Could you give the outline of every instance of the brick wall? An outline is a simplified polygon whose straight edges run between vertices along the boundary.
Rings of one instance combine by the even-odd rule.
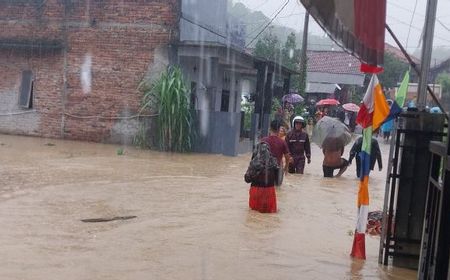
[[[140,104],[140,95],[137,89],[139,82],[152,71],[154,61],[161,61],[161,53],[167,53],[168,44],[178,38],[178,12],[179,0],[126,0],[122,1],[106,0],[101,1],[89,0],[49,0],[45,1],[31,0],[8,1],[0,0],[0,24],[6,28],[0,28],[0,121],[0,132],[15,133],[103,142],[119,141],[123,132],[128,139],[137,129],[136,120],[124,120],[116,118],[137,114]],[[18,108],[17,102],[21,73],[24,69],[32,69],[34,76],[34,93],[33,112]],[[21,126],[21,132],[16,128],[18,120],[25,116],[30,119],[21,120],[28,126]],[[27,111],[23,114],[8,115],[7,113]]]

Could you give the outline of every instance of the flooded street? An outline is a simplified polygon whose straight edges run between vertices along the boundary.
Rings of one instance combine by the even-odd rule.
[[[313,145],[311,166],[307,164],[304,175],[287,175],[283,186],[277,190],[279,212],[275,214],[262,214],[248,209],[248,185],[242,180],[251,154],[235,157],[201,154],[180,155],[141,150],[125,146],[123,155],[118,155],[119,146],[26,137],[0,135],[0,221],[2,228],[0,235],[0,279],[109,279],[364,279],[416,279],[415,271],[378,266],[379,237],[366,237],[367,261],[356,261],[349,258],[356,219],[356,204],[357,184],[354,161],[342,178],[323,179],[321,165],[322,155],[317,146]],[[383,205],[385,178],[385,170],[372,172],[370,187],[371,210],[381,210]],[[133,219],[99,223],[82,223],[81,219],[110,218],[118,216],[138,216]],[[388,145],[379,142],[383,153],[383,166],[387,166]],[[347,158],[351,146],[347,146],[345,152]]]

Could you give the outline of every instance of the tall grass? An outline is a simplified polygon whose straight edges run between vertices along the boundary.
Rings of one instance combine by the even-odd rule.
[[[160,150],[165,151],[185,152],[191,150],[192,146],[192,132],[191,128],[192,118],[189,108],[188,90],[184,81],[181,71],[178,67],[169,67],[166,71],[162,73],[159,79],[149,86],[147,82],[143,82],[140,87],[143,92],[143,108],[158,112],[157,123],[157,128],[156,143]]]

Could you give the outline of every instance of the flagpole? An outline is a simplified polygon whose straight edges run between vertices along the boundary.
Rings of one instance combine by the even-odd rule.
[[[430,68],[431,58],[433,43],[434,31],[436,16],[437,4],[437,0],[428,0],[427,5],[425,22],[422,53],[421,62],[421,72],[419,80],[418,91],[418,101],[417,106],[420,111],[424,111],[426,106],[426,96],[427,98],[426,90],[428,83],[428,76]]]
[[[416,74],[420,75],[420,71],[418,68],[417,64],[412,60],[410,56],[404,48],[390,27],[386,23],[385,27],[386,29],[394,40],[411,66],[411,67],[416,73]],[[427,89],[434,101],[441,110],[443,112],[447,112],[444,109],[442,105],[435,95],[431,88],[427,85]],[[446,113],[444,115],[447,120],[448,122],[449,120],[449,115]]]

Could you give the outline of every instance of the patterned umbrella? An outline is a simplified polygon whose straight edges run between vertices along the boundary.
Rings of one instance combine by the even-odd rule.
[[[347,104],[343,104],[342,106],[345,110],[353,112],[359,112],[360,107],[357,105],[353,103],[345,103]]]
[[[287,102],[292,104],[296,103],[300,103],[304,101],[304,98],[298,94],[293,92],[292,92],[288,94],[283,96],[282,99],[283,102]]]
[[[331,105],[339,105],[340,103],[339,101],[335,99],[330,99],[331,98],[327,99],[323,99],[316,103],[316,106]]]

